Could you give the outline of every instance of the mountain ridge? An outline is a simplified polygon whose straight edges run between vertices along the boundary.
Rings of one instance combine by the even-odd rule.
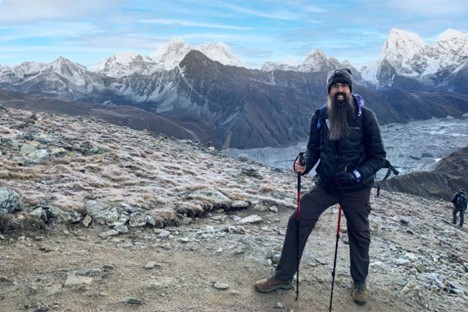
[[[293,69],[289,68],[261,70],[223,64],[192,48],[182,41],[177,40],[158,53],[161,57],[168,53],[169,70],[156,70],[157,62],[146,60],[142,56],[130,54],[112,58],[109,63],[119,67],[113,69],[104,64],[103,71],[114,72],[122,71],[114,77],[88,69],[61,57],[49,64],[28,62],[13,68],[0,67],[0,90],[54,97],[61,99],[103,104],[113,108],[119,105],[133,106],[144,109],[177,123],[188,131],[194,133],[198,140],[212,144],[217,148],[248,148],[291,145],[307,138],[310,115],[327,101],[325,83],[327,71],[336,66],[348,65],[327,56],[318,49],[313,49],[304,62]],[[468,76],[468,58],[462,50],[455,64],[452,57],[444,64],[445,68],[430,77],[423,74],[423,66],[427,67],[426,56],[434,52],[420,38],[404,31],[392,30],[390,38],[388,51],[397,51],[390,42],[404,52],[409,45],[416,50],[406,59],[397,54],[382,61],[378,71],[381,83],[376,85],[368,81],[355,68],[353,91],[362,95],[370,108],[374,110],[381,123],[405,122],[417,119],[452,116],[459,117],[468,111],[468,88],[465,82]],[[465,44],[464,34],[449,30],[439,38],[439,49],[451,49]],[[405,71],[421,64],[418,76]],[[395,62],[401,60],[406,67],[404,74]],[[225,47],[218,43],[216,51],[225,51]]]
[[[268,146],[284,146],[294,144],[307,138],[310,117],[315,110],[325,103],[326,89],[323,82],[326,78],[326,72],[262,71],[233,66],[225,66],[208,58],[201,52],[194,50],[188,53],[177,67],[169,71],[156,72],[148,76],[137,73],[121,78],[106,77],[80,68],[74,73],[83,75],[78,80],[79,84],[74,84],[69,73],[71,66],[69,62],[59,62],[66,65],[65,76],[46,70],[24,80],[11,78],[10,83],[0,82],[0,88],[11,91],[38,94],[53,95],[63,99],[107,104],[110,109],[116,105],[130,105],[150,111],[173,121],[196,134],[198,139],[206,143],[211,142],[216,148],[250,148]],[[368,107],[374,110],[381,123],[400,122],[435,117],[460,116],[468,109],[468,96],[455,93],[446,93],[442,96],[429,90],[424,92],[410,92],[404,89],[386,90],[376,90],[356,81],[353,91],[362,95]]]

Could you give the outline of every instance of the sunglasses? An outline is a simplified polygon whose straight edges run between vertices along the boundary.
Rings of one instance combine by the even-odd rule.
[[[345,89],[349,88],[349,84],[343,83],[336,83],[332,85],[331,84],[331,88],[336,89],[341,89],[339,88]]]

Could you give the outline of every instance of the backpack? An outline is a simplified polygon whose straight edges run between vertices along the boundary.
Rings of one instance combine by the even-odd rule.
[[[455,206],[460,209],[463,208],[465,208],[467,204],[467,200],[463,193],[459,193],[455,201]]]
[[[385,162],[383,168],[388,168],[387,172],[384,177],[380,182],[377,182],[377,197],[381,196],[380,195],[380,189],[382,184],[392,173],[396,176],[400,173],[396,169],[396,167],[391,164],[389,160],[385,159]],[[323,105],[320,109],[317,124],[317,129],[320,130],[322,129],[325,122],[325,118],[327,107],[327,105]],[[357,103],[358,109],[357,117],[361,116],[362,112],[362,108],[364,107],[364,100],[361,96],[357,94],[352,94],[353,97]],[[363,132],[365,132],[363,125],[363,119],[362,117],[359,127],[363,129]]]

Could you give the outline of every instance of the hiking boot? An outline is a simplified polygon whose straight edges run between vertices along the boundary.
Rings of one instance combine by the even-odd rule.
[[[366,282],[361,282],[363,283],[353,283],[352,293],[352,297],[355,303],[362,305],[366,303],[368,294],[367,293],[367,289]]]
[[[279,280],[274,276],[267,278],[257,281],[254,286],[255,286],[256,291],[263,293],[268,293],[276,290],[279,289],[287,290],[293,288],[293,285],[292,280],[286,281]]]

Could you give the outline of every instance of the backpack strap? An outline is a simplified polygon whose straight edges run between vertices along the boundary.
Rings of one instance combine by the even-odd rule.
[[[317,123],[317,130],[321,130],[322,127],[325,121],[325,117],[327,109],[327,105],[323,105],[319,110],[319,115]]]
[[[391,174],[392,173],[397,176],[400,173],[396,169],[390,162],[389,160],[385,159],[385,163],[383,168],[388,168],[387,172],[383,179],[378,183],[377,184],[377,195],[375,196],[379,197],[380,195],[380,189],[382,184]]]

